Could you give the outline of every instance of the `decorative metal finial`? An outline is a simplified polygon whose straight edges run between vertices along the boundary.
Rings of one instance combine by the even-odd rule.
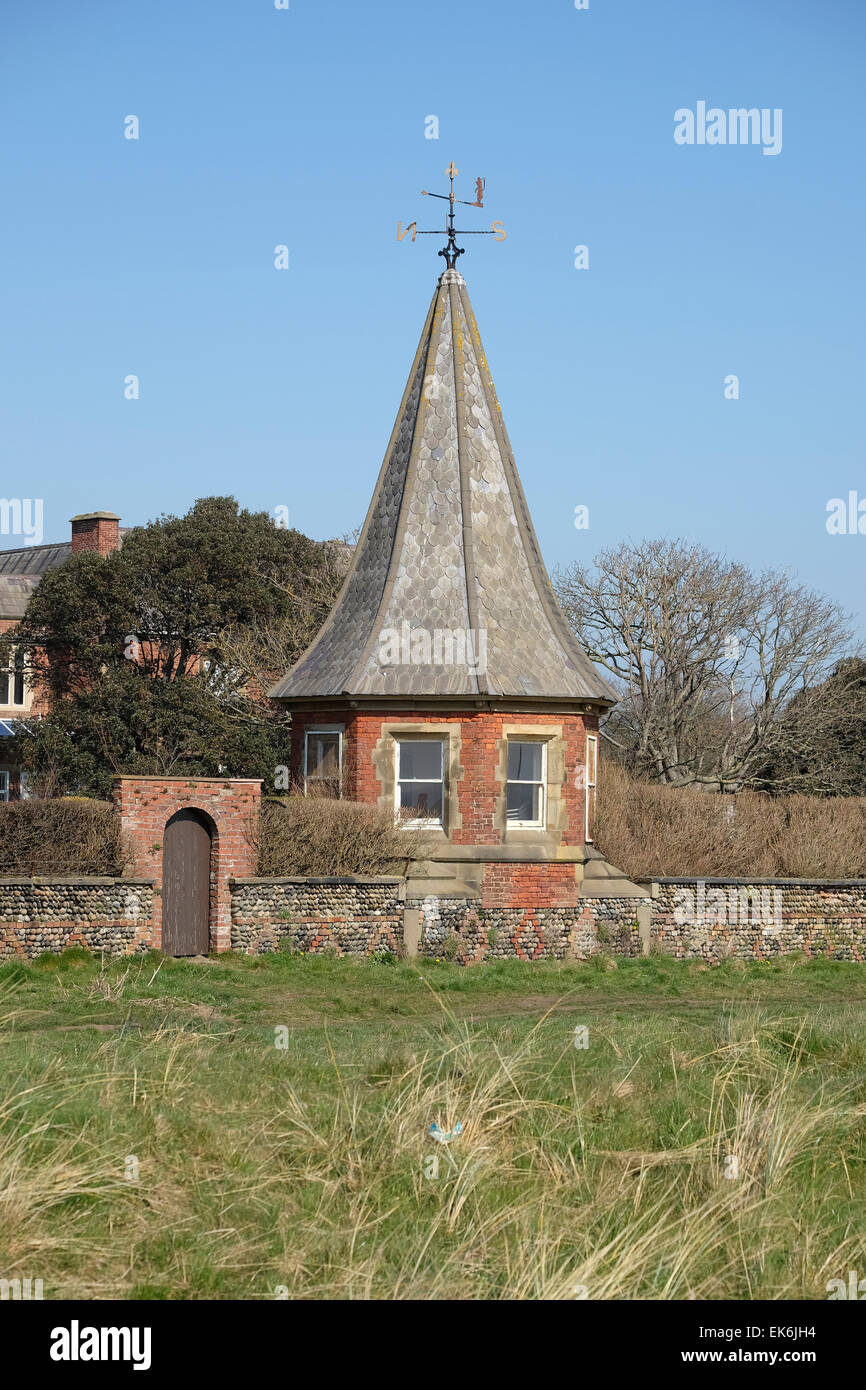
[[[455,203],[459,202],[466,206],[482,208],[486,182],[482,177],[477,178],[475,187],[476,197],[474,202],[454,198],[454,180],[459,172],[452,160],[445,172],[450,178],[450,194],[430,193],[426,190],[422,190],[422,196],[431,196],[449,201],[449,210],[446,217],[445,232],[447,236],[446,246],[437,253],[446,259],[446,264],[449,269],[455,268],[458,257],[464,253],[464,248],[457,246],[457,235],[493,235],[499,241],[505,241],[507,234],[502,223],[494,220],[489,230],[459,230],[454,227]],[[416,222],[412,222],[403,230],[402,223],[398,221],[397,240],[402,241],[410,232],[413,243],[417,235],[440,235],[442,231],[418,230]]]

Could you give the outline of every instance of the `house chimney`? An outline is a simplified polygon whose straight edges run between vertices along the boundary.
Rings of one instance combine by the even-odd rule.
[[[96,511],[91,513],[76,515],[71,520],[71,550],[73,554],[86,550],[96,550],[102,555],[106,555],[118,549],[120,544],[119,531],[119,515],[109,511]]]

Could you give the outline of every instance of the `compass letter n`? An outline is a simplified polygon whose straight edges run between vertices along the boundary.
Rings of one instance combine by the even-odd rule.
[[[402,222],[398,220],[397,236],[397,240],[402,241],[411,232],[411,238],[414,243],[416,237],[417,222],[409,223],[404,231],[402,228]]]

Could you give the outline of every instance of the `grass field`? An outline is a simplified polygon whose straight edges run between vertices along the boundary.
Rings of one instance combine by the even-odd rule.
[[[826,1282],[866,1266],[866,968],[840,962],[799,960],[714,967],[657,958],[561,965],[505,963],[475,967],[289,956],[179,961],[153,956],[104,965],[78,951],[0,970],[0,1278],[42,1278],[45,1298],[241,1298],[614,1299],[827,1298]],[[430,1138],[430,1123],[461,1132],[446,1144]]]

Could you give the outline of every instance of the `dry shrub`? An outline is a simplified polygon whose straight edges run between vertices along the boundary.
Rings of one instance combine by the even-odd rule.
[[[632,877],[695,876],[826,878],[866,878],[866,798],[790,796],[772,797],[751,791],[728,796],[689,788],[665,787],[631,779],[619,765],[605,761],[599,781],[599,800],[595,843],[608,860]]]
[[[121,875],[129,861],[118,816],[111,803],[83,798],[71,797],[44,800],[34,799],[0,805],[0,875]]]
[[[866,877],[866,798],[792,796],[787,799],[787,825],[777,853],[779,872],[790,877],[832,877],[839,878]]]
[[[292,796],[284,800],[263,802],[256,836],[259,872],[263,876],[309,876],[314,877],[375,876],[381,874],[404,874],[409,861],[425,858],[429,850],[424,832],[395,825],[393,814],[375,807],[345,800],[298,796]]]

